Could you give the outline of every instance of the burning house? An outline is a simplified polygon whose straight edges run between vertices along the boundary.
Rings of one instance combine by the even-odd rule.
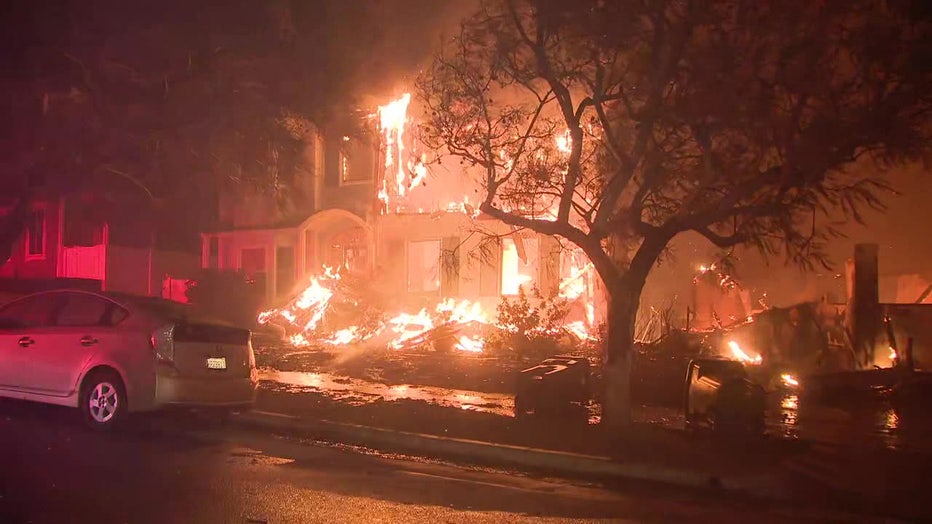
[[[374,339],[395,347],[424,341],[418,338],[454,323],[458,328],[449,334],[458,350],[481,351],[481,326],[495,322],[497,304],[505,297],[537,289],[542,296],[559,296],[569,301],[568,329],[578,337],[588,337],[596,322],[596,278],[583,254],[563,248],[556,238],[514,229],[477,212],[479,193],[462,167],[430,162],[418,149],[415,123],[409,114],[410,94],[383,105],[367,121],[372,137],[331,136],[312,125],[303,129],[304,168],[293,184],[303,197],[287,214],[266,198],[240,196],[222,205],[224,226],[202,234],[202,266],[212,269],[240,271],[261,290],[267,310],[260,315],[260,321],[284,325],[294,343],[344,343]],[[384,314],[367,317],[367,307],[379,309]],[[341,306],[350,312],[340,317]]]

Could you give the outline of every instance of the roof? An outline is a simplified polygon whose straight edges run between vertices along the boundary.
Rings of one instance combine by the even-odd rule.
[[[240,227],[203,231],[202,234],[245,232],[270,231],[279,231],[287,229],[292,229],[307,225],[312,221],[327,217],[342,216],[356,221],[358,225],[365,226],[365,219],[352,211],[342,208],[334,207],[321,210],[301,218],[296,217],[288,220],[269,225]]]

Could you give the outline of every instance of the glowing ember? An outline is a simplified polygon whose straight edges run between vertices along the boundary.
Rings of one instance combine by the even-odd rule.
[[[572,140],[571,135],[569,130],[566,130],[563,134],[555,137],[556,146],[558,150],[564,153],[570,153],[572,150]]]
[[[469,337],[464,335],[460,336],[455,348],[462,351],[478,353],[478,352],[482,352],[484,344],[482,340],[476,337]]]
[[[321,321],[331,305],[336,292],[336,281],[340,279],[340,275],[326,267],[323,275],[311,278],[308,286],[286,306],[262,312],[258,317],[261,323],[276,322],[283,325],[289,333],[288,337],[293,346],[302,347],[316,343],[336,346],[366,342],[388,332],[390,339],[381,339],[390,347],[396,349],[415,346],[444,338],[444,332],[432,334],[437,329],[451,330],[458,340],[457,349],[479,353],[484,345],[476,330],[493,323],[493,318],[484,310],[478,301],[445,299],[431,309],[424,308],[415,314],[402,312],[387,321],[383,320],[375,327],[348,326],[330,333],[321,330]],[[468,329],[466,333],[459,332]]]
[[[277,317],[284,319],[289,324],[298,328],[302,334],[316,330],[325,313],[334,293],[333,289],[336,281],[340,278],[339,274],[334,272],[331,268],[325,267],[323,275],[311,278],[310,283],[298,296],[282,308],[268,310],[261,313],[258,318],[259,323],[265,324],[270,322]],[[292,343],[299,346],[308,344],[306,337],[300,334],[292,336]]]
[[[391,348],[398,349],[405,346],[405,343],[413,341],[434,327],[434,324],[426,309],[422,309],[419,313],[413,315],[406,313],[402,313],[391,319],[387,322],[392,326],[391,330],[398,335],[390,344]]]
[[[467,300],[463,300],[458,303],[452,299],[446,299],[436,306],[436,312],[443,314],[445,313],[449,314],[449,321],[454,323],[463,324],[471,322],[477,322],[483,324],[489,324],[490,320],[486,312],[482,308],[480,303]]]
[[[781,380],[784,385],[790,387],[798,387],[800,383],[793,375],[784,372],[781,376]]]
[[[591,270],[593,269],[593,265],[590,263],[583,267],[572,266],[570,270],[570,276],[561,281],[559,287],[559,296],[570,300],[574,300],[584,295],[587,291],[587,287],[586,278]]]
[[[324,343],[334,345],[343,345],[358,341],[362,338],[359,335],[359,329],[356,325],[348,328],[337,331],[329,338],[323,340]]]
[[[733,356],[740,361],[749,364],[758,365],[762,363],[762,357],[759,355],[752,357],[746,353],[736,341],[733,340],[728,342],[728,345],[731,350]]]
[[[898,358],[898,354],[896,350],[891,346],[889,348],[889,360],[894,361]]]
[[[590,335],[589,330],[585,323],[581,321],[576,321],[568,323],[563,328],[574,335],[578,338],[585,341],[588,340],[594,340],[594,336]]]

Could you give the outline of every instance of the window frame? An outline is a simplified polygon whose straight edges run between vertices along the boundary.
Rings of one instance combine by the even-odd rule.
[[[499,291],[502,297],[512,297],[519,296],[519,291],[511,292],[506,292],[506,288],[504,280],[505,276],[505,261],[506,243],[511,242],[514,246],[515,251],[518,252],[518,241],[531,243],[535,246],[533,250],[535,255],[533,263],[529,261],[526,265],[532,267],[534,271],[529,282],[520,286],[526,294],[529,294],[535,286],[540,287],[541,281],[540,252],[541,244],[539,236],[514,234],[501,239],[499,259]],[[520,271],[520,256],[518,260]],[[525,244],[525,250],[527,251],[527,244]]]
[[[442,260],[441,259],[443,246],[441,238],[424,238],[426,239],[408,240],[405,246],[405,289],[406,293],[413,294],[431,295],[440,293],[442,281],[441,274],[442,266],[441,268]],[[437,281],[434,289],[412,289],[411,268],[411,248],[412,244],[425,244],[427,243],[436,244],[438,256],[436,261],[437,267]]]
[[[48,208],[44,205],[39,205],[30,209],[29,216],[24,236],[24,260],[28,261],[35,260],[43,260],[47,259],[48,247],[47,243],[48,239]],[[34,230],[35,222],[34,218],[37,213],[41,213],[42,218],[41,223],[41,240],[40,238],[41,253],[34,253],[31,251],[32,243],[32,238],[35,232]]]
[[[64,296],[63,292],[48,292],[32,294],[21,297],[0,306],[0,319],[5,318],[4,311],[13,306],[29,300],[42,299],[54,300],[52,306],[44,323],[35,325],[27,325],[15,327],[9,327],[5,326],[0,321],[0,332],[9,331],[18,331],[40,329],[48,329],[56,326],[58,314],[63,304]]]
[[[63,299],[58,306],[54,315],[52,327],[65,329],[86,328],[111,328],[116,327],[126,320],[130,315],[129,310],[107,297],[93,293],[77,291],[61,291],[57,293],[62,295]],[[60,322],[61,316],[68,304],[70,298],[77,296],[84,296],[99,300],[107,304],[100,316],[96,324],[76,324],[62,325]],[[118,321],[112,322],[113,314],[117,311],[122,311],[123,315]],[[110,319],[110,322],[105,323],[103,319]]]
[[[337,158],[338,187],[347,187],[374,184],[376,180],[376,168],[379,159],[377,149],[373,147],[363,147],[365,143],[360,144],[357,139],[346,139],[349,137],[344,137],[340,147],[337,148],[338,153]],[[360,151],[364,151],[369,158],[369,163],[372,168],[367,174],[366,178],[354,179],[353,178],[347,179],[346,176],[351,170],[354,164],[353,159]]]

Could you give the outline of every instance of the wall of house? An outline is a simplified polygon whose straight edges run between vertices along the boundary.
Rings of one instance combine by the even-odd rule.
[[[328,139],[324,144],[323,175],[317,211],[336,208],[343,209],[364,218],[371,216],[375,208],[377,191],[376,186],[378,153],[375,144],[367,142],[365,138],[355,138],[348,140],[338,139]]]
[[[60,202],[58,198],[48,198],[36,205],[34,209],[41,209],[44,213],[44,239],[42,243],[44,248],[42,255],[27,255],[27,235],[25,231],[15,242],[10,259],[0,266],[0,278],[25,279],[40,279],[53,278],[57,276],[61,242],[62,220]]]
[[[153,254],[151,276],[151,284],[152,294],[157,294],[167,278],[182,280],[194,279],[198,274],[200,266],[200,257],[196,254],[187,252],[160,250],[155,250]]]
[[[467,299],[480,302],[486,310],[493,311],[502,298],[502,247],[490,246],[484,253],[480,246],[485,236],[477,231],[477,226],[487,234],[506,235],[513,232],[509,226],[494,220],[473,220],[461,213],[437,213],[432,215],[424,214],[393,214],[380,217],[376,230],[377,246],[374,271],[374,287],[385,296],[411,307],[427,306],[445,298]],[[525,239],[533,240],[535,248],[531,265],[535,267],[534,283],[544,291],[555,291],[559,284],[559,245],[549,237],[521,232]],[[437,279],[432,289],[423,292],[421,284],[411,280],[421,278],[420,272],[425,264],[419,259],[422,255],[422,242],[431,242],[441,250],[442,264],[429,277]]]
[[[150,252],[151,249],[109,245],[106,254],[106,277],[104,281],[104,290],[142,295],[161,296],[164,282],[166,276],[176,278],[194,278],[197,274],[200,264],[199,256],[192,253],[162,250],[157,249]]]
[[[298,234],[300,228],[285,228],[281,229],[268,229],[240,230],[203,234],[201,267],[210,268],[210,240],[213,236],[218,239],[218,253],[216,259],[219,265],[212,269],[229,270],[244,270],[249,278],[256,278],[265,282],[265,296],[268,303],[273,304],[284,295],[290,295],[292,289],[282,293],[276,293],[276,289],[281,285],[278,281],[280,277],[274,269],[278,267],[289,267],[294,273],[290,280],[296,282],[303,276],[304,268],[303,256],[305,249],[303,236]],[[284,265],[278,261],[277,256],[289,249],[294,260]],[[244,250],[247,254],[244,261]]]
[[[108,291],[120,292],[141,295],[148,295],[152,289],[149,284],[150,253],[149,249],[110,245],[107,250],[106,264],[107,272],[103,287]]]

